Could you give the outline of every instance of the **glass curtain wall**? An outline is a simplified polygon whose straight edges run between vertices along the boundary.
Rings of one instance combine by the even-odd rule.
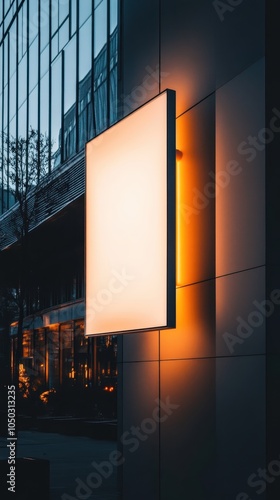
[[[119,0],[2,0],[0,7],[0,147],[0,214],[12,206],[14,201],[11,195],[11,176],[9,172],[9,138],[26,138],[31,128],[45,136],[49,147],[49,171],[56,168],[79,152],[84,150],[85,143],[117,120],[118,70],[118,24]]]

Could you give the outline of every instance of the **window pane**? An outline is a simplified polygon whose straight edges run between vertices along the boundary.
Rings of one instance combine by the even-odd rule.
[[[38,129],[38,86],[36,86],[29,96],[29,129],[30,127],[33,129],[37,131]]]
[[[69,14],[69,0],[59,0],[59,25],[61,25],[65,19]]]
[[[111,124],[116,122],[118,117],[117,116],[117,67],[113,67],[115,68],[110,72],[110,124]]]
[[[61,27],[59,30],[59,51],[61,51],[67,43],[69,39],[69,24],[67,20]]]
[[[22,39],[19,39],[19,45],[21,42],[22,46],[22,54],[26,54],[25,53],[27,49],[27,3],[26,1],[23,5],[22,10],[23,13],[22,18]]]
[[[51,79],[52,77],[51,98],[51,137],[53,144],[52,167],[53,168],[59,165],[61,160],[61,119],[62,107],[61,84],[61,56],[59,56],[56,61],[52,65],[52,72]]]
[[[20,83],[18,87],[18,92],[19,106],[22,106],[21,105],[26,98],[27,96],[27,58],[26,54],[25,54],[20,63],[18,69],[18,79]]]
[[[18,135],[19,137],[26,138],[27,124],[27,101],[25,100],[23,104],[19,110],[18,115]]]
[[[42,50],[47,44],[49,40],[49,2],[45,0],[46,1],[41,1],[40,22],[40,29],[41,39],[40,41],[41,45],[40,49]]]
[[[73,329],[71,324],[61,325],[61,359],[62,379],[62,383],[68,383],[70,384],[75,376],[74,367],[74,348]]]
[[[7,126],[8,122],[8,87],[7,85],[4,89],[4,95],[3,118],[3,124],[4,130]]]
[[[38,36],[34,41],[30,47],[29,51],[29,89],[32,90],[38,83]]]
[[[49,376],[48,382],[49,388],[57,388],[59,385],[59,334],[57,330],[52,330],[47,333],[48,345],[48,378]]]
[[[74,103],[76,99],[76,35],[68,44],[65,48],[65,58],[64,62],[65,66],[64,89],[64,110],[67,112]]]
[[[107,0],[102,0],[95,9],[94,30],[94,57],[96,57],[105,45],[107,41]]]
[[[91,20],[89,19],[82,27],[79,32],[79,81],[81,81],[90,70],[92,61],[91,42]]]
[[[117,27],[118,13],[118,0],[110,0],[110,33],[112,33],[115,29]]]
[[[16,26],[16,22],[14,21],[12,26],[11,26],[9,34],[10,48],[10,76],[15,72],[16,68],[16,57],[17,45]]]
[[[85,143],[91,135],[90,128],[93,128],[92,123],[92,118],[93,114],[92,109],[91,85],[92,77],[91,69],[92,65],[91,41],[91,19],[88,19],[81,29],[79,34],[80,38],[79,57],[79,97],[78,102],[79,124],[79,150],[83,149]],[[89,118],[91,119],[91,123],[89,122]]]
[[[35,377],[35,381],[34,381],[38,388],[42,386],[44,387],[45,381],[46,365],[45,367],[46,357],[45,336],[45,332],[42,328],[41,330],[35,330],[34,335],[34,370],[36,373]]]
[[[73,35],[76,31],[77,14],[77,10],[76,6],[77,4],[77,0],[71,0],[71,35]]]
[[[88,355],[88,340],[84,334],[84,322],[77,322],[75,326],[75,335],[74,339],[75,343],[75,377],[78,384],[84,387],[87,386],[89,376]]]
[[[65,49],[64,70],[65,71],[64,78],[64,159],[70,157],[76,150],[76,74],[76,35],[68,44]]]
[[[16,111],[16,75],[15,72],[10,80],[10,111],[9,109],[10,120],[15,115]]]
[[[51,56],[52,60],[54,60],[58,53],[58,33],[54,36],[53,37],[51,43]]]
[[[38,34],[38,0],[31,0],[29,3],[29,44],[33,43],[32,42]]]
[[[16,116],[14,116],[12,120],[10,122],[9,129],[9,133],[10,137],[15,138],[16,136]]]
[[[47,45],[41,54],[41,68],[40,66],[41,77],[48,71],[49,65],[49,45]]]
[[[91,14],[92,8],[92,0],[84,0],[79,2],[78,1],[79,9],[79,25],[81,26],[85,21]]]
[[[43,134],[49,135],[49,73],[46,73],[42,79],[41,78],[40,99],[40,132]]]
[[[2,67],[3,59],[3,43],[0,47],[0,95],[3,89],[3,79],[2,81],[3,75]]]
[[[57,30],[58,28],[58,0],[51,0],[51,32],[52,36]]]
[[[6,35],[6,38],[4,40],[4,86],[7,84],[8,80],[8,38]]]

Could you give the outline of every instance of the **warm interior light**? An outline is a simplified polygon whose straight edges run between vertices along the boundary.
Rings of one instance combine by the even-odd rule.
[[[172,327],[175,323],[175,145],[175,94],[171,91],[166,91],[88,143],[86,151],[86,335],[95,335]]]

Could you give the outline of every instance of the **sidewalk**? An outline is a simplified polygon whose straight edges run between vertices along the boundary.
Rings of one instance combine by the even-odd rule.
[[[70,436],[53,433],[47,433],[32,431],[21,431],[18,436],[17,457],[28,457],[48,459],[50,462],[50,500],[71,500],[83,498],[89,500],[119,500],[117,492],[117,466],[112,467],[112,471],[105,480],[91,464],[93,461],[98,464],[104,461],[108,461],[111,452],[116,449],[116,441],[103,441],[81,436]],[[91,488],[76,490],[79,483],[82,489],[84,484],[86,485],[88,475],[94,472],[98,474],[93,477],[99,480],[99,486],[95,488]],[[7,455],[7,442],[5,438],[0,438],[0,459],[6,459]],[[76,478],[80,478],[77,483]],[[81,496],[76,495],[80,492]]]

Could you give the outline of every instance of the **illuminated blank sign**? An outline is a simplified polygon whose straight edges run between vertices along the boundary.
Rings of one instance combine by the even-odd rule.
[[[143,330],[170,328],[175,326],[175,92],[167,90],[89,142],[86,148],[86,335],[113,334]]]

